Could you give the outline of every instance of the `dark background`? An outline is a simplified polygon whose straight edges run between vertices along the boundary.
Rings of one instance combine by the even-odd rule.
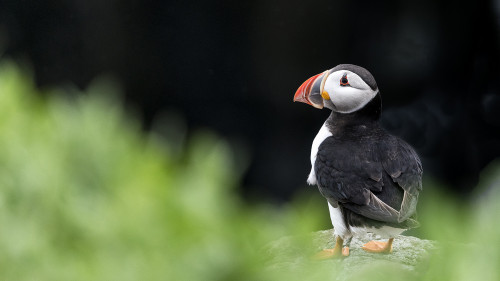
[[[296,89],[309,77],[341,63],[351,63],[366,67],[375,77],[382,93],[384,108],[382,121],[385,128],[402,137],[415,147],[423,160],[425,175],[443,182],[448,189],[466,198],[477,182],[480,170],[500,155],[500,1],[418,1],[392,2],[259,0],[255,1],[104,1],[100,0],[44,1],[18,1],[0,1],[0,44],[5,56],[32,62],[37,83],[41,87],[70,82],[84,88],[94,77],[111,72],[122,82],[128,104],[140,110],[146,130],[165,111],[179,111],[191,129],[208,127],[234,143],[244,143],[251,156],[251,163],[244,177],[244,196],[252,199],[287,200],[294,192],[303,187],[310,169],[309,157],[311,142],[330,112],[291,102]]]

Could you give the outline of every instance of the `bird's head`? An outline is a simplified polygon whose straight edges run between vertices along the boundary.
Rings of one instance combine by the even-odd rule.
[[[375,80],[369,71],[359,66],[348,64],[341,64],[329,70],[327,70],[308,79],[297,90],[294,97],[294,101],[304,102],[317,108],[321,109],[325,107],[340,113],[350,113],[358,111],[370,102],[379,92]]]

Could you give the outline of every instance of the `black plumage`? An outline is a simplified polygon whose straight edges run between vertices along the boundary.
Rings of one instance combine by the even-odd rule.
[[[381,106],[380,93],[362,109],[348,114],[344,114],[333,111],[325,124],[331,134],[320,144],[314,166],[318,188],[321,193],[333,207],[340,207],[347,226],[364,226],[379,227],[384,225],[407,229],[419,225],[414,218],[417,199],[422,187],[421,183],[422,171],[421,163],[415,151],[404,141],[386,132],[378,123]]]

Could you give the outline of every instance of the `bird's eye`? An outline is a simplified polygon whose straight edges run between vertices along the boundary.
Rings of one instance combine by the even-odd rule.
[[[347,74],[344,74],[340,80],[340,86],[350,86],[349,82],[347,78]]]

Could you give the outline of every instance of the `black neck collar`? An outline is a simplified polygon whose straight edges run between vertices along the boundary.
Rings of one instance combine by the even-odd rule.
[[[377,92],[376,96],[367,104],[361,109],[352,113],[341,113],[333,111],[330,116],[327,120],[327,125],[335,127],[354,126],[359,125],[363,125],[367,123],[375,122],[379,120],[381,113],[382,103],[380,93],[381,92]]]

